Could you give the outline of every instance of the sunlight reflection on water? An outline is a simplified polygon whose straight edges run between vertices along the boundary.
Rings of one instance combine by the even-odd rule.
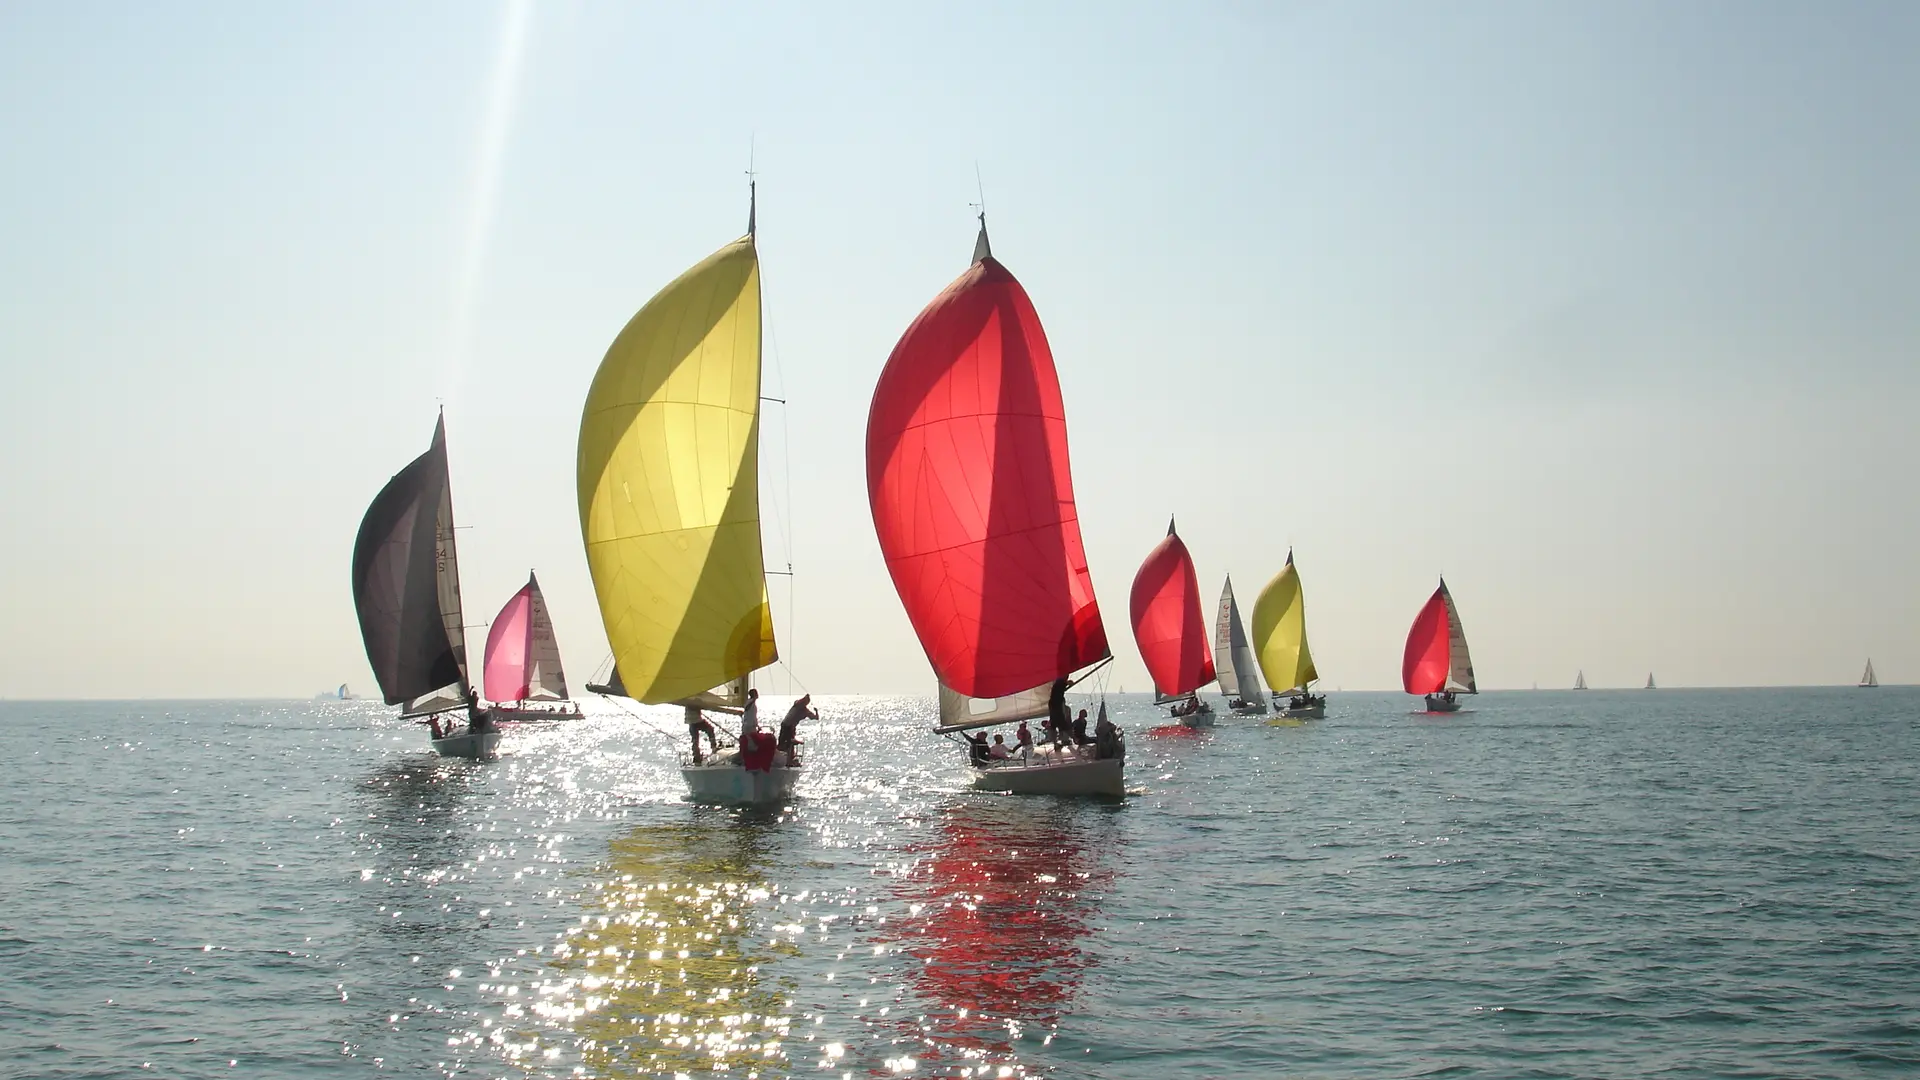
[[[0,704],[17,755],[12,784],[1,788],[0,1036],[22,1076],[338,1074],[387,1071],[446,1076],[946,1076],[1383,1075],[1462,1069],[1545,1076],[1642,1075],[1711,1044],[1719,1072],[1776,1075],[1920,1068],[1909,982],[1920,951],[1909,931],[1919,906],[1920,692],[1892,687],[1865,698],[1850,690],[1489,695],[1445,722],[1411,721],[1400,695],[1339,695],[1329,719],[1291,728],[1225,721],[1211,732],[1152,738],[1160,714],[1137,699],[1114,702],[1130,738],[1127,800],[1026,799],[970,792],[961,750],[928,734],[929,700],[816,698],[824,719],[805,728],[810,771],[791,805],[755,813],[688,805],[677,765],[684,733],[672,711],[597,711],[582,722],[513,727],[493,764],[436,759],[420,731],[370,702]]]

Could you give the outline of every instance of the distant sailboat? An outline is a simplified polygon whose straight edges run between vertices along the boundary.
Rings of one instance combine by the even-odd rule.
[[[1871,659],[1869,657],[1864,671],[1858,684],[1859,688],[1871,688],[1878,687],[1879,683],[1876,676]]]
[[[1584,672],[1582,669],[1577,675],[1573,689],[1577,691],[1583,691],[1588,689],[1584,676]]]
[[[758,709],[757,695],[746,688],[749,674],[778,660],[763,567],[758,490],[761,347],[760,279],[751,188],[748,233],[687,270],[648,301],[614,339],[595,375],[583,410],[578,445],[578,493],[583,542],[616,669],[612,684],[640,702],[729,711]],[[776,752],[772,733],[755,730],[739,749],[683,764],[682,774],[695,801],[754,805],[789,798],[801,772]]]
[[[1260,667],[1269,686],[1275,688],[1275,709],[1282,709],[1284,718],[1304,719],[1325,717],[1326,696],[1312,694],[1311,684],[1319,678],[1306,637],[1303,592],[1291,550],[1284,567],[1261,591],[1253,607],[1253,637]],[[1289,697],[1284,707],[1280,701],[1281,693]]]
[[[1197,579],[1188,550],[1178,536],[1171,518],[1166,537],[1149,553],[1136,574],[1130,593],[1130,617],[1135,639],[1156,690],[1156,704],[1173,705],[1172,716],[1188,727],[1211,727],[1213,712],[1196,690],[1215,679],[1215,664],[1209,653],[1209,631],[1200,603]]]
[[[568,690],[555,634],[536,576],[530,572],[528,583],[507,602],[490,626],[483,664],[483,686],[491,717],[497,720],[518,719],[544,720],[581,717],[580,711],[568,698]],[[559,707],[542,707],[540,702],[557,702]]]
[[[1477,694],[1471,661],[1463,629],[1449,591],[1442,579],[1438,588],[1416,618],[1407,640],[1403,661],[1403,685],[1407,693],[1425,695],[1426,708],[1432,712],[1455,712],[1461,707],[1456,694]]]
[[[1650,671],[1644,689],[1649,690],[1657,689],[1653,674]]]
[[[1216,611],[1213,647],[1213,658],[1220,688],[1232,712],[1261,714],[1267,711],[1258,662],[1246,632],[1228,575]]]
[[[433,748],[442,755],[475,758],[491,757],[501,738],[474,700],[469,682],[443,418],[437,422],[429,449],[392,478],[374,499],[360,525],[351,561],[355,604],[369,661],[387,705],[403,705],[402,717],[425,718],[434,730]],[[439,715],[460,710],[468,712],[468,729],[441,731]]]
[[[910,622],[939,682],[940,716],[936,731],[949,735],[1042,716],[1066,719],[1066,690],[1111,656],[1086,561],[1072,488],[1062,394],[1045,331],[1024,288],[991,253],[983,215],[971,266],[922,311],[898,341],[878,380],[868,418],[866,454],[870,506],[880,548]],[[969,737],[975,787],[1026,793],[1122,795],[1125,745],[1115,726],[1104,721],[1104,705],[1093,746],[1052,747],[1005,761],[990,758],[983,736]]]

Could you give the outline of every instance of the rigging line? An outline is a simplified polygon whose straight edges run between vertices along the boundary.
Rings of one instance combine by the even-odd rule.
[[[782,669],[786,672],[790,684],[797,684],[803,691],[810,692],[810,688],[797,674],[784,658],[777,661]]]
[[[604,699],[614,702],[621,712],[650,730],[667,738],[671,741],[677,742],[678,737],[653,723],[638,711],[638,707],[629,699],[618,698],[608,695],[599,695]]]

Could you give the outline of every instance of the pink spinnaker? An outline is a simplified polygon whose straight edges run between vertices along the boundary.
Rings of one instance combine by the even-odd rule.
[[[528,584],[510,599],[493,621],[487,640],[484,663],[484,692],[487,699],[494,702],[523,701],[529,697],[533,630],[533,583]]]

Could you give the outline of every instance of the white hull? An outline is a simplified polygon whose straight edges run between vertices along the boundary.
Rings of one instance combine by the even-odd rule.
[[[730,754],[716,761],[699,765],[682,765],[682,773],[688,785],[691,799],[696,802],[729,805],[764,805],[790,800],[803,768],[789,768],[777,763],[767,772],[750,771],[741,766]]]
[[[1025,761],[1012,759],[982,768],[976,767],[973,786],[980,790],[1046,795],[1090,795],[1123,796],[1125,792],[1123,776],[1124,752],[1119,757],[1099,759],[1077,753],[1072,755],[1035,754]]]
[[[1229,711],[1236,715],[1265,715],[1268,711],[1268,705],[1263,702],[1256,702],[1242,701],[1236,704],[1230,702]]]
[[[1323,719],[1325,715],[1325,703],[1321,702],[1313,705],[1296,708],[1286,708],[1282,710],[1282,715],[1287,718],[1304,719]]]
[[[1200,711],[1176,718],[1180,724],[1193,729],[1212,728],[1215,724],[1215,715],[1211,709],[1202,709]]]
[[[1425,697],[1426,710],[1430,712],[1443,713],[1450,713],[1459,711],[1463,704],[1457,697],[1453,700],[1449,701],[1439,695],[1430,694]]]
[[[442,756],[483,760],[495,757],[502,735],[497,731],[488,731],[475,734],[466,732],[432,740],[433,749]]]

